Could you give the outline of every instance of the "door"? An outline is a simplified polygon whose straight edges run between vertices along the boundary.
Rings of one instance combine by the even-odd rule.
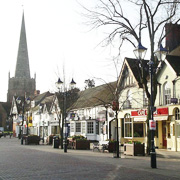
[[[167,148],[167,143],[166,130],[166,122],[163,122],[162,125],[162,133],[163,147],[166,148]]]

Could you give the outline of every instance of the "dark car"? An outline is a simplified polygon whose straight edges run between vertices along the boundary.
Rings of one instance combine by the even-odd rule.
[[[0,139],[3,135],[4,137],[4,134],[1,130],[0,132]]]

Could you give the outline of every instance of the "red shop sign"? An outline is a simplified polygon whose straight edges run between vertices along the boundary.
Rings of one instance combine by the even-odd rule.
[[[168,115],[168,108],[157,108],[155,112],[154,111],[154,116],[157,116]],[[131,116],[146,116],[147,114],[147,109],[139,109],[141,110],[131,111]]]
[[[149,120],[149,126],[150,130],[156,130],[156,121],[152,120]]]

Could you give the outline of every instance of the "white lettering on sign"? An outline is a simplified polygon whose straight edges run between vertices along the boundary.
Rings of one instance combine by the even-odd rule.
[[[146,115],[146,110],[141,109],[143,110],[138,110],[138,116],[142,116]]]

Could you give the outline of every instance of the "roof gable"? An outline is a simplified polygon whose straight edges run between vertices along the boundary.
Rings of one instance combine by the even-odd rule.
[[[119,78],[118,83],[119,86],[122,86],[122,83],[125,77],[129,75],[125,72],[128,71],[130,73],[135,81],[134,80],[134,85],[136,85],[140,87],[142,87],[141,81],[140,80],[140,76],[139,71],[140,73],[139,61],[137,59],[129,58],[126,57],[123,64]],[[146,60],[142,60],[142,64],[144,69],[146,70],[144,72],[146,77],[147,78],[149,74],[148,68],[149,70],[148,63],[147,65],[148,61]]]

